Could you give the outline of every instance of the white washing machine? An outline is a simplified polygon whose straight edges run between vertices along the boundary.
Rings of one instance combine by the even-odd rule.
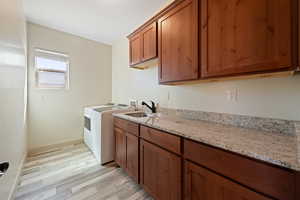
[[[99,163],[103,165],[114,160],[115,146],[115,139],[113,129],[113,118],[112,113],[128,112],[130,110],[128,106],[123,104],[107,104],[99,106],[88,107],[84,109],[84,142],[89,148],[92,152]]]

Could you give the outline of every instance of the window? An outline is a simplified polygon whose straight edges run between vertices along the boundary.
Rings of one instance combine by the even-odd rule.
[[[35,49],[35,68],[36,82],[36,86],[39,88],[52,88],[61,89],[68,88],[69,86],[69,59],[68,55],[60,53],[45,50],[39,49]]]

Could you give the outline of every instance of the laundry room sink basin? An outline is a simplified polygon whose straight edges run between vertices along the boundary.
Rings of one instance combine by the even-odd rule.
[[[129,113],[125,114],[125,115],[138,118],[147,117],[148,115],[146,113],[142,112],[137,112],[135,113]]]

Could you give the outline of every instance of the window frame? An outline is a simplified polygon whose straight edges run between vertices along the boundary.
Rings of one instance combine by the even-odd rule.
[[[40,48],[34,48],[34,70],[35,84],[35,88],[41,90],[69,90],[70,88],[70,63],[69,56],[68,54],[56,51],[42,49]],[[65,62],[66,64],[66,71],[60,70],[43,69],[39,69],[37,66],[37,58],[39,57],[43,57],[38,55],[38,52],[46,54],[53,55],[51,56],[65,57],[67,61]],[[46,86],[40,86],[39,81],[39,72],[49,72],[60,73],[64,73],[65,81],[64,87],[57,87],[52,85]]]

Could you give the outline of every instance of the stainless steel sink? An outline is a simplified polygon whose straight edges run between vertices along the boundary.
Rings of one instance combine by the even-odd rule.
[[[136,113],[130,113],[124,114],[132,117],[140,118],[149,116],[145,113],[143,112],[138,112]]]

